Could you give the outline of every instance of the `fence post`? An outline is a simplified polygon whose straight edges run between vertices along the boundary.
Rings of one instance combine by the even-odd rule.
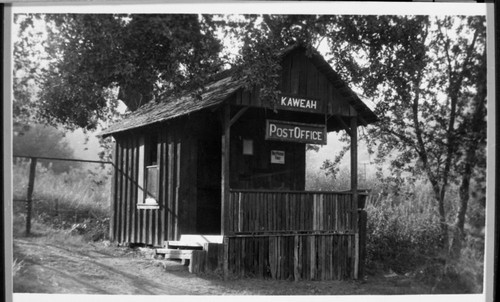
[[[31,157],[29,180],[28,184],[27,195],[27,203],[26,208],[27,206],[26,229],[26,236],[29,236],[31,232],[31,227],[32,205],[32,196],[34,188],[35,175],[36,171],[37,158],[35,157]]]

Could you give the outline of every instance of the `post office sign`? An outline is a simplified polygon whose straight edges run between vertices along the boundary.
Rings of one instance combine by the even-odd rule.
[[[266,140],[274,140],[295,142],[325,145],[327,143],[326,136],[326,125],[310,124],[273,120],[266,120]]]

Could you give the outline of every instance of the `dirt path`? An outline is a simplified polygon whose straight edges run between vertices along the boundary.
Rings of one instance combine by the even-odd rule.
[[[310,281],[297,282],[253,279],[239,279],[224,281],[214,276],[197,276],[189,273],[186,267],[177,262],[153,259],[151,250],[123,248],[102,244],[63,244],[39,238],[14,239],[14,253],[16,261],[22,261],[22,267],[14,278],[14,292],[27,293],[101,294],[167,295],[324,295],[405,294],[418,294],[431,293],[429,288],[403,277],[395,278],[373,278],[363,282],[347,281],[326,282]]]
[[[68,248],[36,242],[28,239],[16,239],[14,243],[15,247],[15,253],[23,256],[24,267],[21,272],[19,282],[15,283],[16,292],[69,293],[76,294],[103,294],[170,295],[193,295],[200,294],[200,290],[192,289],[187,286],[193,278],[198,279],[187,271],[187,267],[172,261],[161,261],[148,258],[141,253],[132,251],[122,248],[109,248],[103,251],[102,247],[89,245],[87,248],[75,250]],[[206,294],[206,287],[203,293]]]

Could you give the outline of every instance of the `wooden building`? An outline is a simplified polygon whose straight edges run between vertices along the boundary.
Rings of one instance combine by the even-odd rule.
[[[200,100],[189,95],[149,102],[104,131],[101,135],[114,137],[114,178],[111,199],[111,238],[120,243],[144,244],[162,248],[188,234],[213,235],[220,238],[218,245],[210,244],[218,253],[215,267],[219,266],[225,273],[243,274],[280,279],[296,279],[321,280],[357,278],[362,269],[364,250],[364,230],[366,221],[363,206],[363,194],[357,190],[357,126],[374,123],[378,119],[318,53],[306,54],[305,47],[295,46],[283,52],[280,85],[281,96],[274,110],[267,100],[260,98],[257,90],[248,91],[229,72],[225,72],[207,86]],[[306,144],[325,144],[328,131],[347,131],[351,136],[351,159],[352,189],[347,192],[317,192],[305,191],[305,164]],[[210,255],[205,244],[205,250],[189,253],[192,263]]]

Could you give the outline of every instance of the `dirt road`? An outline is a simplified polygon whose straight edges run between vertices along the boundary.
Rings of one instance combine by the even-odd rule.
[[[197,276],[189,273],[186,267],[177,262],[153,259],[151,250],[123,248],[104,243],[84,244],[59,243],[41,238],[14,238],[14,255],[18,262],[22,261],[21,268],[14,278],[14,292],[21,293],[103,294],[163,295],[325,295],[402,294],[418,294],[431,293],[429,288],[403,277],[397,278],[373,278],[363,282],[347,281],[327,282],[309,281],[298,282],[254,279],[245,278],[224,281],[216,276]]]
[[[20,250],[26,256],[23,260],[26,267],[25,273],[38,277],[34,280],[40,283],[35,289],[40,289],[47,293],[126,294],[170,294],[179,295],[196,293],[180,288],[171,282],[161,282],[166,275],[159,261],[143,258],[141,255],[110,248],[108,252],[96,246],[90,246],[86,249],[75,250],[58,246],[17,239],[15,243],[15,248]],[[165,266],[166,270],[170,270],[169,279],[178,279],[179,282],[191,277],[184,266],[172,262],[171,266]],[[24,289],[29,290],[26,284],[15,284],[20,290]]]

